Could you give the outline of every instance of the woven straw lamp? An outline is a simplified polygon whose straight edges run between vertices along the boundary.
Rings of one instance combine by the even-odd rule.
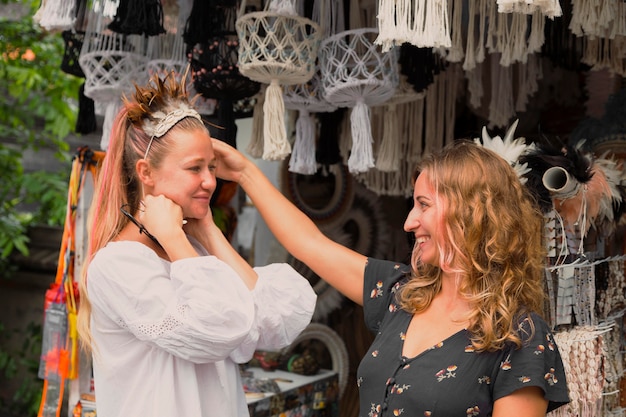
[[[264,105],[263,134],[264,141],[263,158],[267,160],[283,160],[292,150],[286,134],[282,85],[302,84],[310,80],[315,73],[317,55],[321,35],[320,26],[310,19],[297,15],[294,1],[282,0],[273,0],[266,3],[263,11],[245,13],[243,2],[236,24],[239,41],[239,68],[242,74],[251,79],[268,85],[265,91]]]

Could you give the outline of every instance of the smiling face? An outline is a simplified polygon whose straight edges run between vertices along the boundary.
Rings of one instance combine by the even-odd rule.
[[[183,208],[183,218],[203,218],[208,214],[210,199],[216,187],[216,179],[215,175],[216,161],[210,137],[206,131],[201,129],[183,130],[179,129],[171,132],[173,136],[168,152],[160,162],[158,167],[153,168],[150,184],[145,186],[145,192],[154,195],[164,195]]]
[[[430,181],[426,172],[419,175],[415,183],[413,198],[414,205],[407,217],[404,224],[404,230],[414,234],[416,240],[415,249],[422,263],[438,266],[440,257],[439,250],[441,231],[440,207],[435,190]]]

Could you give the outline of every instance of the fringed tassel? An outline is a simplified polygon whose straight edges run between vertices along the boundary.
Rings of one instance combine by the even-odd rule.
[[[307,111],[300,111],[296,124],[296,137],[289,164],[289,171],[300,174],[311,175],[317,173],[317,166],[315,154],[315,121],[311,114]]]
[[[378,152],[376,160],[376,168],[381,171],[386,172],[395,172],[399,170],[400,160],[400,150],[399,123],[396,105],[393,104],[385,106],[382,139]]]
[[[285,123],[285,112],[282,88],[277,79],[273,79],[267,88],[265,94],[265,102],[263,106],[264,118],[264,124],[263,128],[264,138],[264,144],[263,159],[268,160],[283,160],[291,151],[291,146],[287,138]]]
[[[448,18],[448,8],[446,0],[430,0],[426,1],[404,0],[380,0],[378,10],[378,22],[379,34],[374,43],[382,46],[382,51],[386,52],[394,46],[408,42],[419,47],[449,48],[451,46],[450,29]]]
[[[353,109],[350,119],[352,138],[352,145],[350,155],[348,159],[348,168],[351,173],[365,172],[374,166],[374,162],[372,144],[373,140],[371,132],[370,114],[370,110],[363,100],[359,100]]]
[[[85,96],[84,91],[85,84],[83,83],[79,88],[78,111],[75,129],[75,132],[81,134],[88,134],[93,132],[97,129],[97,125],[95,111],[95,105],[93,100]]]
[[[38,10],[33,18],[40,26],[49,31],[66,30],[73,27],[75,20],[75,0],[47,0],[42,2],[40,9]]]
[[[460,62],[464,59],[463,40],[463,26],[462,17],[464,13],[463,8],[464,0],[449,0],[448,8],[448,12],[452,22],[450,30],[451,30],[451,47],[445,50],[447,54],[446,59],[449,62]],[[473,37],[473,33],[470,37],[468,32],[468,43],[470,38]]]
[[[118,100],[116,101],[107,102],[106,105],[103,124],[102,131],[101,143],[100,144],[101,150],[105,151],[108,149],[109,141],[113,123],[116,115],[122,103]]]
[[[246,150],[248,154],[254,158],[261,158],[263,153],[263,145],[264,117],[263,113],[264,101],[264,94],[262,92],[256,95],[256,101],[253,108],[253,114],[251,140]]]

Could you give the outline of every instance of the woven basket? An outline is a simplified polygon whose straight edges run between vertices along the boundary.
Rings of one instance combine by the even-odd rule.
[[[365,172],[374,166],[369,111],[369,107],[383,104],[395,94],[399,81],[397,62],[398,56],[395,48],[383,53],[380,47],[374,44],[378,30],[369,28],[363,28],[344,31],[331,36],[323,41],[320,46],[320,66],[325,97],[328,102],[339,107],[352,107],[351,122],[353,144],[348,164],[351,173]]]
[[[86,77],[85,90],[85,95],[96,101],[112,101],[118,99],[123,92],[131,91],[134,83],[141,84],[147,81],[146,65],[149,59],[143,52],[143,38],[137,35],[128,36],[116,34],[95,33],[90,37],[88,32],[78,61]]]
[[[236,22],[236,27],[240,43],[238,60],[240,73],[257,82],[269,84],[266,93],[264,107],[264,145],[263,158],[273,160],[284,159],[292,150],[287,138],[284,119],[284,103],[281,85],[289,85],[306,83],[312,78],[316,70],[316,63],[321,34],[319,25],[309,19],[293,14],[284,14],[266,10],[240,15]]]

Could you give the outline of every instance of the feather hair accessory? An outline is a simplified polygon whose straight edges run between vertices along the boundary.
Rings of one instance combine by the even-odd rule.
[[[482,138],[475,138],[474,142],[482,146],[495,152],[508,162],[514,169],[523,185],[526,181],[525,174],[530,171],[527,163],[520,163],[520,157],[534,148],[533,144],[527,145],[524,137],[514,138],[515,130],[520,120],[516,120],[508,129],[503,139],[498,136],[490,137],[485,126],[483,126],[482,133]]]

